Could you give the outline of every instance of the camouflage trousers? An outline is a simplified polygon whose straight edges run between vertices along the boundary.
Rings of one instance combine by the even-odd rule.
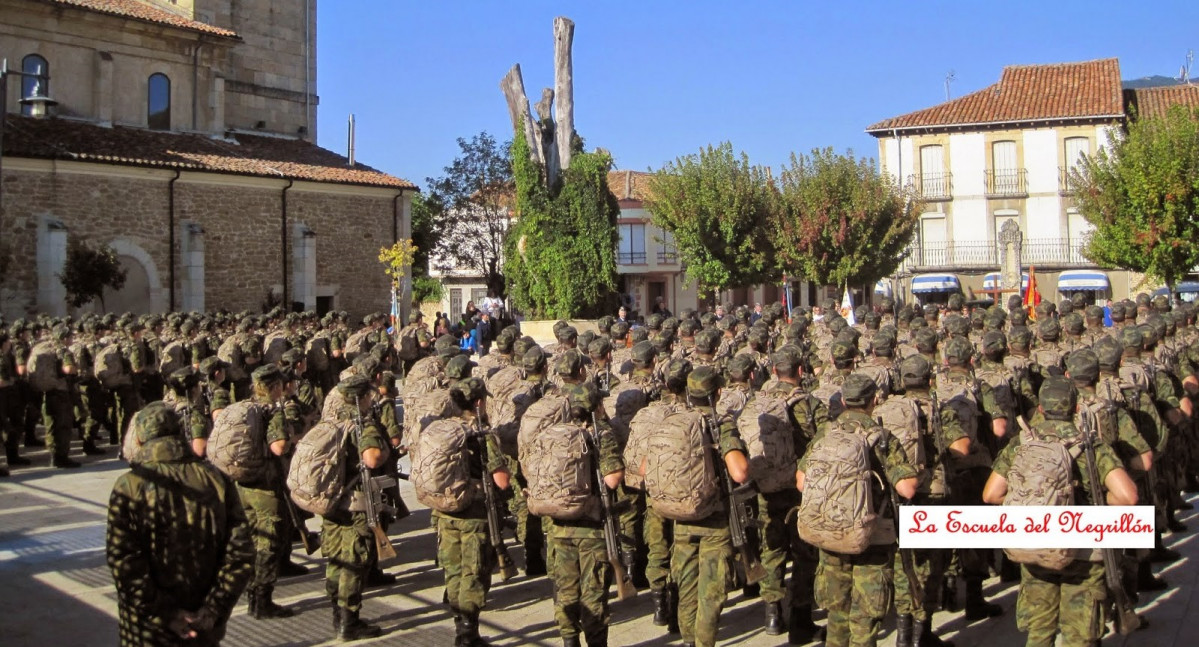
[[[761,530],[761,561],[767,576],[761,581],[761,597],[767,603],[784,601],[785,593],[790,590],[792,607],[810,607],[813,602],[811,593],[818,559],[817,551],[799,538],[796,523],[787,523],[787,514],[800,503],[800,494],[794,490],[786,490],[774,493],[759,494],[757,504]],[[791,563],[792,571],[790,582],[786,581],[788,559]]]
[[[262,489],[238,485],[237,489],[245,509],[246,516],[252,535],[255,551],[255,556],[253,573],[247,588],[253,590],[274,585],[278,577],[278,569],[284,544],[290,538],[285,536],[284,512],[281,508],[284,504],[273,490]]]
[[[3,442],[7,456],[17,455],[22,436],[23,416],[23,406],[19,399],[19,391],[16,385],[0,387],[0,438]]]
[[[371,546],[373,537],[363,513],[350,513],[349,519],[332,520],[323,517],[321,528],[321,552],[327,558],[325,591],[337,606],[356,612],[360,610],[365,581],[372,559]]]
[[[607,596],[609,585],[612,580],[612,569],[607,559],[606,546],[602,535],[591,537],[578,537],[556,536],[552,530],[548,542],[548,572],[554,586],[554,614],[561,636],[565,639],[579,636],[580,632],[590,637],[603,632],[609,624],[610,618]]]
[[[63,390],[52,390],[44,393],[43,400],[43,423],[46,430],[46,445],[49,452],[54,458],[66,458],[70,451],[71,436],[74,424],[73,410],[70,392]]]
[[[925,621],[930,618],[939,598],[938,593],[951,551],[945,550],[912,550],[912,558],[915,575],[923,592],[922,600],[914,600],[907,574],[903,567],[900,552],[896,551],[893,567],[894,577],[894,603],[897,615],[911,615],[916,621]]]
[[[644,492],[633,488],[622,486],[616,491],[618,503],[623,507],[619,515],[619,524],[620,542],[623,550],[627,552],[635,552],[639,547],[640,542],[637,538],[642,537],[643,523],[646,511],[646,501]]]
[[[735,573],[731,540],[726,528],[709,535],[693,535],[680,533],[675,536],[671,552],[671,577],[678,590],[678,623],[683,643],[692,643],[699,647],[714,647],[716,640],[720,614],[728,592],[734,585]]]
[[[669,583],[672,570],[672,550],[674,522],[663,518],[653,511],[652,507],[647,507],[644,519],[643,538],[647,548],[647,556],[646,575],[651,591],[662,591]]]
[[[109,398],[107,393],[96,379],[87,379],[80,383],[79,391],[80,399],[78,406],[77,418],[82,420],[83,439],[98,443],[101,426],[114,424],[108,421]]]
[[[489,543],[486,519],[462,518],[439,514],[435,516],[437,524],[438,562],[444,572],[446,587],[446,599],[452,609],[468,614],[477,614],[483,609],[490,586],[495,560],[494,552]]]
[[[508,502],[509,510],[515,520],[516,526],[515,530],[516,538],[525,549],[526,565],[530,559],[530,555],[540,556],[541,551],[546,544],[544,527],[548,525],[541,518],[529,514],[524,492],[527,483],[518,473],[517,480],[519,487],[511,488],[512,495]]]
[[[830,647],[872,647],[877,644],[877,638],[883,620],[889,611],[892,601],[894,546],[871,546],[863,553],[856,555],[839,554],[821,550],[815,580],[815,600],[818,606],[828,610],[825,646]]]
[[[136,389],[131,385],[125,385],[115,388],[112,392],[113,397],[112,404],[112,412],[110,418],[113,422],[114,428],[110,433],[111,438],[122,445],[128,429],[129,422],[131,418],[141,406]]]
[[[1028,633],[1026,645],[1030,647],[1053,647],[1058,631],[1062,634],[1062,647],[1083,647],[1100,638],[1104,630],[1104,610],[1106,595],[1103,564],[1076,560],[1062,571],[1052,571],[1035,566],[1021,565],[1022,576],[1017,602],[1017,628]]]

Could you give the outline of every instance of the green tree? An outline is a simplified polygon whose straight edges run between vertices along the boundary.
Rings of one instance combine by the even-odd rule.
[[[427,178],[429,194],[425,202],[437,231],[432,257],[439,270],[467,269],[483,277],[489,289],[500,295],[507,293],[503,272],[503,249],[510,223],[509,208],[511,201],[513,171],[508,146],[499,144],[485,131],[467,140],[460,137],[457,141],[461,154],[443,169],[445,174],[438,178]]]
[[[777,200],[768,169],[750,164],[746,154],[735,155],[731,143],[725,142],[716,147],[708,146],[696,154],[681,157],[663,167],[650,179],[645,203],[655,225],[672,234],[688,279],[697,283],[701,292],[755,284],[773,280],[779,276],[774,260],[775,253],[769,225]]]
[[[1099,264],[1136,271],[1163,282],[1171,288],[1199,262],[1199,157],[1199,111],[1177,105],[1161,118],[1132,119],[1125,133],[1110,135],[1107,147],[1080,161],[1070,176],[1076,188],[1076,204],[1079,211],[1094,227],[1085,245],[1084,256]]]
[[[794,155],[780,177],[781,208],[777,210],[774,225],[779,264],[790,274],[797,274],[816,284],[841,286],[871,283],[894,272],[914,234],[919,211],[889,177],[881,175],[871,160],[854,158],[851,151],[844,155],[835,154],[831,148],[813,150],[810,155]]]
[[[598,315],[611,309],[616,300],[616,261],[618,203],[608,188],[607,177],[612,161],[608,154],[601,152],[575,154],[553,189],[545,186],[545,169],[530,159],[528,145],[523,137],[514,137],[511,156],[514,169],[516,218],[507,241],[504,270],[513,304],[536,318],[568,318]]]
[[[411,231],[412,241],[417,248],[412,265],[412,274],[413,278],[412,293],[413,301],[418,304],[422,302],[440,300],[442,296],[442,286],[438,280],[430,276],[430,251],[436,247],[440,232],[435,217],[443,208],[439,197],[426,194],[417,194],[413,200],[411,214]]]
[[[72,235],[68,244],[67,254],[62,271],[58,276],[67,293],[66,300],[69,305],[76,308],[82,307],[96,299],[100,300],[101,310],[105,310],[103,294],[105,287],[118,291],[125,285],[126,271],[122,269],[114,251],[106,245],[94,249]]]

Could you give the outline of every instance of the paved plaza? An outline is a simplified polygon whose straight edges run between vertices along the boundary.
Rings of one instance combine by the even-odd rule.
[[[18,469],[12,478],[0,480],[0,608],[4,609],[0,644],[9,647],[60,645],[104,647],[117,644],[116,599],[104,557],[106,503],[113,482],[126,468],[116,458],[84,459],[85,467],[75,471],[49,470],[45,451],[28,453],[38,467]],[[427,510],[418,505],[409,490],[404,497],[414,513],[392,530],[400,560],[386,568],[399,576],[395,586],[368,590],[362,617],[383,626],[384,636],[357,644],[449,647],[453,641],[453,622],[441,599],[442,573],[433,565],[434,543]],[[311,567],[308,575],[281,581],[275,598],[300,612],[293,619],[258,621],[248,618],[244,602],[237,607],[224,644],[234,646],[304,646],[337,644],[332,638],[329,607],[323,592],[323,562],[318,554],[308,559],[299,548],[295,558]],[[1143,596],[1142,607],[1152,626],[1128,638],[1108,637],[1103,646],[1154,647],[1193,645],[1198,641],[1187,619],[1199,619],[1199,601],[1193,597],[1199,572],[1199,547],[1191,532],[1166,541],[1187,557],[1163,571],[1173,588],[1155,596]],[[531,645],[553,647],[561,644],[552,616],[551,585],[546,578],[520,578],[493,586],[488,607],[481,619],[482,634],[497,646]],[[942,632],[960,647],[1023,645],[1023,635],[1015,630],[1014,609],[1017,587],[992,579],[987,581],[987,592],[1007,610],[1003,618],[970,624],[959,614],[938,613],[935,617]],[[612,602],[611,646],[677,645],[680,641],[650,623],[651,599],[644,591],[634,601]],[[786,645],[786,637],[766,636],[761,629],[762,601],[745,599],[734,591],[722,618],[719,644],[758,647]],[[882,645],[893,645],[893,621],[886,624]],[[1199,516],[1190,511],[1181,519],[1199,531]],[[512,553],[519,563],[523,559],[517,547]]]

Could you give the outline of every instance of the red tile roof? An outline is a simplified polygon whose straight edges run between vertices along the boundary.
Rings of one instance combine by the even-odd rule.
[[[89,123],[56,118],[38,119],[9,114],[3,140],[4,156],[54,159],[215,172],[311,181],[408,189],[417,188],[412,183],[360,164],[349,167],[347,158],[305,141],[278,137],[237,134],[223,140],[200,134],[175,133],[120,126],[104,127]]]
[[[999,83],[938,105],[881,121],[868,127],[867,132],[881,134],[893,129],[928,128],[1078,118],[1122,117],[1124,112],[1122,88],[1118,59],[1111,58],[1085,62],[1005,67]]]
[[[648,192],[649,181],[653,174],[645,172],[626,170],[615,170],[608,173],[607,180],[610,191],[620,200],[634,200],[639,201],[644,199]]]
[[[1199,85],[1178,85],[1160,87],[1135,89],[1126,91],[1126,97],[1129,101],[1130,109],[1135,108],[1137,117],[1163,117],[1174,105],[1181,105],[1193,108],[1199,108]]]
[[[184,16],[139,0],[40,0],[49,4],[73,7],[95,12],[151,23],[171,26],[192,31],[233,38],[238,38],[237,34],[233,31],[191,19]]]

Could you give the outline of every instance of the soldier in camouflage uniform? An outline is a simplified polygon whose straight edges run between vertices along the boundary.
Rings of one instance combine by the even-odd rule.
[[[162,401],[179,417],[182,434],[198,457],[204,458],[204,449],[212,427],[212,421],[204,412],[203,405],[200,374],[190,367],[175,370],[167,378],[165,384],[167,390]]]
[[[890,610],[893,590],[893,568],[896,546],[893,542],[885,545],[871,545],[861,554],[844,554],[821,550],[816,574],[814,591],[816,604],[828,610],[825,645],[829,647],[874,646],[883,619]],[[903,498],[909,499],[916,495],[917,473],[898,442],[876,443],[870,453],[872,470],[884,475],[887,483]],[[875,431],[885,434],[871,417],[874,406],[877,387],[869,377],[855,373],[846,379],[840,391],[846,408],[832,424],[855,424],[865,431]],[[797,488],[803,492],[808,455],[804,454],[797,463]],[[886,492],[875,492],[875,502],[886,499]],[[885,506],[875,505],[880,511]]]
[[[477,496],[469,507],[459,513],[432,512],[438,535],[438,561],[444,572],[446,586],[445,599],[455,616],[456,634],[456,647],[486,647],[487,643],[478,636],[478,620],[491,584],[491,574],[497,557],[489,542],[485,504],[482,496]],[[472,448],[470,457],[472,478],[491,478],[499,489],[508,489],[510,472],[495,435],[489,434],[475,442],[486,442],[486,465],[481,454]],[[476,415],[483,415],[475,407],[487,395],[482,380],[471,377],[456,383],[450,390],[451,399],[461,412],[457,415],[465,424],[472,425]]]
[[[607,600],[609,586],[615,576],[607,555],[602,521],[586,517],[573,521],[548,520],[548,537],[549,573],[554,585],[554,613],[564,647],[578,647],[580,633],[585,635],[587,647],[607,647],[610,616]],[[623,481],[623,463],[617,441],[609,428],[591,429],[593,414],[598,410],[602,413],[600,394],[591,383],[564,384],[561,391],[568,399],[572,421],[598,437],[598,467],[605,481],[598,486],[614,489]],[[588,466],[588,472],[594,471],[594,466]],[[589,454],[583,460],[593,460]]]
[[[0,330],[0,436],[4,444],[8,467],[29,465],[32,461],[19,455],[19,449],[23,424],[23,407],[19,398],[20,390],[15,362],[12,351],[12,341],[7,331]]]
[[[55,356],[54,367],[57,376],[52,380],[51,388],[43,392],[43,423],[46,430],[46,446],[52,457],[52,465],[57,468],[78,468],[81,464],[69,458],[70,446],[72,438],[74,421],[71,391],[74,387],[77,376],[77,364],[69,349],[71,341],[71,330],[64,324],[57,324],[52,331],[51,339],[40,343],[31,352],[31,363],[44,345],[49,347]]]
[[[163,403],[152,403],[139,415],[137,428],[132,430],[141,446],[137,470],[122,475],[113,486],[108,509],[107,562],[113,574],[118,597],[121,645],[218,645],[224,635],[226,622],[252,571],[253,550],[248,523],[232,481],[194,455],[183,436],[177,416]]]
[[[363,593],[372,559],[373,535],[367,524],[366,514],[360,511],[338,510],[322,518],[321,529],[321,552],[327,558],[325,590],[333,606],[334,629],[339,639],[345,641],[378,636],[382,632],[378,626],[365,623],[359,617]],[[373,386],[367,377],[354,374],[337,385],[343,404],[325,420],[343,425],[353,425],[357,414],[364,422],[360,437],[351,433],[343,449],[346,472],[343,477],[348,482],[357,477],[359,460],[372,470],[382,466],[389,452],[387,439],[369,413],[373,402]],[[356,412],[354,402],[359,404]]]
[[[1017,627],[1028,634],[1026,645],[1030,647],[1053,647],[1058,631],[1062,634],[1064,645],[1095,645],[1104,634],[1104,611],[1106,596],[1103,562],[1077,559],[1059,572],[1033,565],[1021,565],[1022,575],[1017,604]],[[1072,482],[1080,484],[1075,490],[1075,505],[1097,504],[1097,498],[1105,496],[1108,505],[1136,505],[1136,487],[1123,468],[1117,455],[1102,439],[1096,439],[1095,454],[1100,481],[1105,485],[1106,493],[1092,492],[1086,473],[1086,458],[1081,454],[1074,459]],[[1039,394],[1040,406],[1045,420],[1035,428],[1038,436],[1066,440],[1078,438],[1079,432],[1072,420],[1078,397],[1071,383],[1063,378],[1046,379]],[[984,502],[995,505],[1002,504],[1008,489],[1007,479],[1018,443],[1011,443],[998,457],[984,491]]]

